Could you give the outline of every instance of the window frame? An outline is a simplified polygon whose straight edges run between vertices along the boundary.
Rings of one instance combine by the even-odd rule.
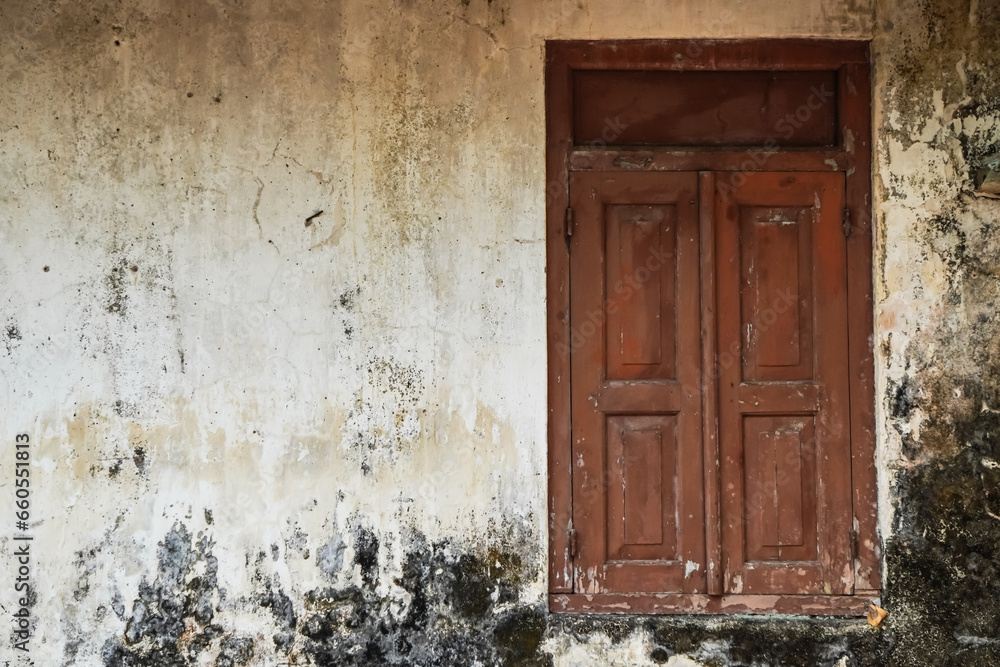
[[[661,40],[547,41],[545,71],[546,129],[546,208],[548,396],[549,604],[551,611],[658,613],[765,613],[861,615],[881,588],[875,456],[875,418],[871,196],[871,96],[869,42],[849,40],[763,39],[759,40]],[[592,596],[573,592],[572,457],[569,267],[569,176],[572,171],[775,171],[790,170],[844,172],[846,192],[848,334],[851,464],[854,527],[853,535],[854,594],[841,596],[648,594]],[[836,70],[838,79],[838,146],[771,152],[763,166],[747,159],[753,147],[668,149],[656,147],[574,146],[572,135],[572,72],[579,69],[764,71]],[[719,525],[718,491],[709,469],[706,474],[706,526]],[[704,434],[706,462],[719,447],[711,433]],[[709,552],[720,549],[718,531],[705,529]],[[702,331],[703,341],[715,333]]]

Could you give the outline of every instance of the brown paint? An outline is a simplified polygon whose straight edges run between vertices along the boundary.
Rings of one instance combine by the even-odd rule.
[[[837,142],[836,106],[826,103],[836,94],[837,76],[834,70],[790,71],[765,71],[573,70],[573,140],[577,146],[758,146],[780,138],[785,146],[831,146]]]
[[[570,192],[575,226],[570,244],[573,467],[573,524],[581,542],[574,585],[576,591],[704,592],[704,509],[701,456],[699,278],[697,175],[692,173],[601,174],[585,173],[571,176]],[[655,447],[655,461],[638,458]],[[660,531],[655,543],[648,538],[653,525]],[[655,462],[660,475],[647,470]],[[692,573],[688,563],[700,564]]]
[[[875,506],[872,357],[868,45],[860,42],[765,40],[709,42],[639,40],[611,42],[550,42],[547,46],[548,273],[550,438],[550,603],[552,610],[710,613],[714,612],[860,614],[868,601],[856,598],[878,593],[878,562]],[[760,83],[791,89],[805,81],[827,81],[836,76],[836,96],[812,117],[801,118],[799,139],[781,144],[766,132],[775,112],[790,102]],[[620,144],[678,142],[654,128],[669,104],[671,81],[681,90],[699,148],[620,148]],[[706,101],[742,95],[767,106],[731,135],[714,120],[695,121],[715,108]],[[620,105],[630,87],[643,93],[641,103],[620,107],[645,116],[610,139],[599,115]],[[622,297],[614,288],[637,271],[640,257],[672,256]],[[699,82],[722,79],[675,74],[724,71],[728,90],[699,92]],[[857,525],[860,546],[852,566],[851,522]],[[845,206],[852,224],[846,241],[842,227]],[[733,364],[716,363],[734,351]],[[747,503],[747,488],[761,500]],[[744,141],[760,147],[735,150]]]

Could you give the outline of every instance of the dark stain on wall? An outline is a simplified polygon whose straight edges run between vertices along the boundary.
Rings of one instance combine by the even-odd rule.
[[[392,426],[384,429],[354,428],[348,435],[352,457],[357,460],[362,473],[367,476],[372,475],[376,465],[394,461],[400,453],[410,447],[416,436],[412,429],[412,421],[418,421],[425,410],[420,410],[419,406],[426,390],[424,372],[414,365],[403,363],[390,356],[369,358],[366,365],[367,382],[364,390],[355,393],[355,402],[347,416],[349,422],[360,414],[371,410],[374,405],[382,404],[392,406]]]
[[[655,663],[664,664],[674,655],[686,655],[712,667],[747,667],[765,665],[796,667],[831,667],[844,658],[850,667],[880,667],[886,664],[888,647],[882,632],[871,627],[862,619],[746,616],[725,617],[604,615],[600,616],[572,615],[552,615],[549,621],[549,632],[555,635],[566,634],[583,643],[597,633],[606,636],[615,644],[620,644],[638,631],[645,631],[652,639],[649,657]]]
[[[888,384],[885,400],[889,422],[902,436],[903,453],[910,463],[892,472],[893,531],[886,541],[883,604],[889,611],[882,642],[886,665],[1000,666],[1000,461],[1000,323],[995,316],[1000,297],[1000,244],[995,241],[1000,205],[973,197],[974,173],[984,158],[1000,149],[1000,137],[995,131],[1000,114],[1000,51],[996,50],[1000,26],[1000,5],[994,2],[899,0],[879,4],[885,30],[875,40],[891,99],[887,105],[903,124],[882,123],[881,132],[908,146],[917,140],[908,129],[919,128],[934,115],[933,91],[941,91],[946,116],[942,130],[928,142],[931,148],[946,152],[959,178],[928,177],[927,183],[910,185],[942,209],[916,226],[915,238],[944,264],[947,284],[937,315],[919,321],[904,352],[905,376]],[[917,434],[903,427],[918,409],[921,417]],[[890,186],[887,193],[890,203],[898,193]],[[897,175],[889,173],[890,181],[902,183]]]
[[[129,280],[127,270],[128,262],[122,259],[117,265],[112,267],[105,279],[108,294],[105,309],[108,313],[125,317],[128,309],[128,293],[127,289]]]
[[[407,594],[409,602],[401,613],[391,610],[391,602],[376,591],[379,542],[371,531],[361,528],[354,535],[355,552],[354,563],[361,571],[361,585],[341,589],[329,588],[307,592],[298,628],[302,652],[313,665],[325,666],[435,665],[442,666],[483,664],[541,667],[552,662],[538,651],[546,626],[543,609],[515,604],[524,567],[515,553],[492,551],[481,557],[461,551],[449,542],[429,543],[419,534],[410,538],[401,573],[394,582]]]
[[[378,590],[379,541],[372,530],[360,526],[353,532],[354,560],[361,574],[360,584],[339,588],[332,586],[306,591],[297,602],[284,592],[276,576],[265,573],[266,556],[263,550],[247,563],[256,592],[252,598],[229,600],[218,584],[214,543],[205,535],[194,536],[178,522],[159,545],[156,579],[143,579],[122,636],[106,642],[103,657],[106,667],[177,667],[197,664],[202,654],[216,652],[215,666],[247,665],[258,652],[253,639],[234,635],[220,619],[228,608],[267,610],[278,628],[267,651],[276,650],[294,664],[345,666],[422,665],[448,667],[473,664],[547,667],[552,660],[539,651],[546,629],[546,615],[542,609],[517,603],[526,576],[534,576],[516,552],[494,549],[480,556],[464,553],[450,542],[430,543],[421,535],[410,536],[402,570],[394,583],[406,593],[409,601],[400,612],[397,600],[386,599]]]
[[[8,353],[9,353],[22,341],[22,335],[18,327],[15,323],[9,323],[6,327],[3,333],[4,342]]]
[[[213,544],[207,536],[201,535],[193,539],[184,524],[177,523],[159,544],[157,576],[153,581],[144,577],[140,584],[138,598],[133,602],[131,617],[127,620],[123,636],[105,643],[103,652],[104,664],[110,667],[177,667],[196,664],[199,655],[215,642],[224,638],[224,628],[215,622],[216,606],[221,599],[217,583],[218,562],[212,553]]]

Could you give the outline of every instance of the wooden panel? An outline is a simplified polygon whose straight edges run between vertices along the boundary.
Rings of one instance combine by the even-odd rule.
[[[546,144],[546,319],[548,345],[547,374],[548,417],[547,423],[549,504],[548,508],[549,556],[549,587],[551,592],[572,592],[572,573],[573,557],[571,552],[572,508],[570,356],[572,342],[570,338],[570,273],[569,250],[565,240],[565,212],[569,203],[569,187],[566,159],[571,147],[570,125],[571,111],[570,70],[568,64],[551,62],[545,71]]]
[[[756,335],[750,345],[755,347],[757,368],[789,366],[798,366],[801,360],[800,347],[799,279],[800,265],[799,239],[802,226],[797,216],[781,214],[777,212],[761,221],[758,214],[751,217],[759,218],[751,222],[754,228],[754,246],[749,265],[755,262],[760,269],[750,275],[756,286],[747,293],[754,297],[751,301],[753,329]]]
[[[769,207],[746,206],[741,208],[741,270],[742,290],[743,381],[772,381],[805,380],[812,378],[813,335],[812,318],[813,303],[811,242],[813,219],[811,208]]]
[[[607,340],[608,377],[615,379],[635,379],[646,378],[671,379],[676,377],[675,324],[675,250],[676,240],[675,207],[667,205],[609,205],[605,211],[607,226],[605,231],[607,266],[606,286]]]
[[[611,380],[601,383],[598,389],[591,397],[595,407],[606,414],[629,414],[635,411],[635,405],[654,406],[661,412],[676,412],[681,410],[686,398],[686,393],[690,391],[690,387],[686,389],[679,382],[668,380],[654,382]]]
[[[804,382],[771,382],[765,383],[745,382],[735,388],[736,401],[741,412],[745,414],[762,413],[770,413],[816,412],[821,409],[821,385],[815,382]]]
[[[800,38],[802,39],[677,40],[647,39],[625,40],[551,40],[546,43],[546,58],[548,63],[564,65],[573,69],[696,70],[731,70],[735,71],[774,70],[835,70],[845,63],[868,63],[869,43],[861,41]]]
[[[677,560],[677,461],[676,420],[674,416],[622,417],[608,418],[608,516],[609,560]]]
[[[623,546],[642,545],[662,545],[666,534],[671,553],[670,560],[676,560],[673,556],[675,542],[671,530],[664,530],[664,523],[669,521],[670,527],[674,525],[674,512],[664,510],[675,505],[675,495],[673,491],[675,470],[673,464],[675,450],[672,435],[668,444],[669,451],[664,455],[663,431],[635,431],[624,434],[621,451],[622,469],[621,486],[624,497],[623,527],[624,531]],[[619,551],[620,557],[635,557],[630,553]],[[668,480],[669,484],[664,485],[664,479]]]
[[[842,174],[762,172],[748,175],[737,189],[717,178],[718,229],[716,238],[718,345],[721,350],[734,350],[743,362],[720,363],[720,422],[724,589],[731,594],[848,594],[854,589],[850,565],[851,483],[847,369],[846,246],[840,223],[844,200]],[[782,291],[799,306],[795,317],[784,320],[762,315]],[[791,347],[796,340],[798,364],[788,365],[791,355],[782,352],[781,346]]]
[[[621,149],[594,149],[583,146],[575,146],[569,156],[569,169],[573,171],[664,171],[713,170],[731,172],[724,177],[728,179],[739,180],[738,172],[765,171],[815,171],[834,172],[851,170],[854,165],[854,154],[840,149],[797,151],[781,151],[776,143],[759,149],[727,150],[717,148],[710,150],[674,150],[631,148]]]
[[[744,418],[745,495],[744,504],[746,511],[746,557],[748,561],[814,561],[817,555],[816,490],[812,417],[753,416]]]
[[[707,593],[716,596],[723,594],[722,569],[720,486],[720,455],[718,437],[718,352],[713,343],[716,339],[715,245],[712,241],[715,237],[715,174],[703,171],[699,175],[700,233],[702,241],[700,245],[701,312],[702,320],[702,391],[704,468],[706,507],[705,513],[706,523],[705,529],[707,572]]]
[[[769,141],[779,141],[786,146],[833,146],[837,137],[837,76],[833,70],[749,72],[712,71],[684,71],[578,70],[573,73],[574,141],[576,145],[608,146],[664,145],[687,146],[762,146]]]
[[[871,78],[868,64],[847,64],[841,69],[839,86],[844,92],[840,100],[841,136],[850,138],[849,151],[856,166],[847,172],[846,182],[849,236],[847,242],[848,265],[849,339],[849,367],[851,403],[852,482],[854,489],[854,524],[856,528],[856,552],[855,575],[858,589],[878,589],[881,585],[881,551],[877,528],[878,510],[876,479],[873,314],[871,194]]]
[[[705,588],[704,501],[701,427],[699,265],[696,174],[572,174],[570,190],[575,226],[570,243],[572,287],[571,294],[573,469],[573,523],[581,544],[575,563],[574,592],[583,593],[703,592]],[[652,336],[657,343],[629,344],[630,336]]]
[[[561,594],[549,596],[549,609],[553,612],[635,614],[776,614],[855,616],[864,617],[873,598],[867,597],[816,595],[744,595],[740,594],[715,596],[695,594],[662,593],[639,595],[613,594]]]

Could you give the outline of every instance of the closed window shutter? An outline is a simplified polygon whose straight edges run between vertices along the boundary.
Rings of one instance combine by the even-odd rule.
[[[571,319],[573,446],[573,518],[579,545],[574,586],[577,592],[703,592],[705,588],[704,509],[700,400],[700,359],[697,175],[692,173],[650,174],[574,174],[570,185],[575,227],[571,239]]]
[[[574,228],[570,238],[573,471],[573,522],[577,537],[573,592],[591,594],[708,593],[706,532],[721,533],[722,593],[758,595],[840,595],[854,592],[850,547],[851,494],[847,359],[846,246],[840,223],[845,198],[842,174],[784,173],[716,174],[712,225],[699,226],[699,179],[696,173],[574,173],[570,191]],[[720,526],[707,526],[702,386],[717,387]],[[703,301],[713,300],[715,340],[701,340]],[[705,285],[701,243],[714,243],[713,287]],[[715,364],[703,364],[702,345],[711,347]],[[712,239],[700,239],[700,229],[712,230]]]
[[[849,594],[854,592],[850,545],[852,508],[847,348],[846,244],[841,224],[844,201],[843,175],[835,173],[756,173],[719,176],[716,183],[716,261],[719,398],[724,592],[751,594]]]

